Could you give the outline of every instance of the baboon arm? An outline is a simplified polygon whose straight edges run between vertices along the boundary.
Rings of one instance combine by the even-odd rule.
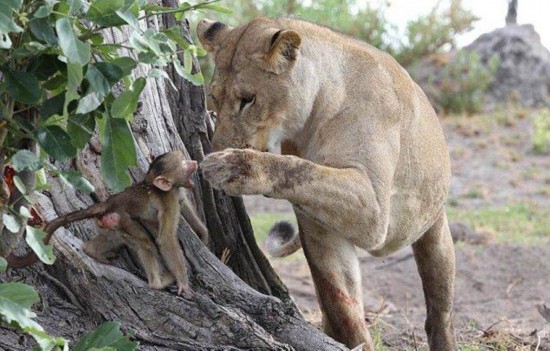
[[[190,200],[189,200],[185,194],[181,194],[180,197],[181,213],[186,221],[193,230],[205,245],[208,245],[209,237],[208,230],[198,216],[196,211]]]

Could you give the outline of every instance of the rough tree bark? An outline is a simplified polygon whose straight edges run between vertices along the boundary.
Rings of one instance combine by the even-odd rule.
[[[516,25],[517,23],[517,11],[518,1],[516,0],[508,0],[508,9],[507,14],[505,19],[506,25]]]
[[[35,286],[41,297],[40,305],[34,307],[38,314],[38,320],[50,334],[76,340],[106,320],[121,321],[124,330],[136,330],[135,338],[141,342],[140,350],[231,350],[242,349],[267,350],[345,350],[346,348],[329,338],[305,321],[255,242],[249,220],[241,199],[229,197],[213,189],[201,179],[197,179],[193,197],[203,211],[211,234],[212,251],[205,247],[182,219],[178,234],[188,262],[193,295],[177,296],[174,287],[165,292],[148,289],[142,271],[128,252],[124,252],[108,266],[87,257],[81,249],[82,242],[94,236],[97,229],[92,221],[79,222],[58,231],[53,241],[58,261],[51,267],[40,263],[23,270],[10,270],[0,275],[0,281],[21,281]],[[178,89],[177,93],[161,80],[149,81],[140,101],[141,106],[131,126],[137,143],[139,167],[131,172],[134,179],[140,179],[147,167],[147,158],[174,149],[186,150],[191,157],[200,161],[210,150],[209,137],[211,130],[202,87],[195,87],[171,73]],[[38,196],[38,208],[48,221],[57,216],[89,205],[94,201],[105,199],[109,193],[101,179],[99,160],[101,149],[95,136],[73,163],[58,166],[78,168],[94,185],[97,191],[92,197],[65,187],[58,178],[50,178],[51,190]],[[29,350],[33,344],[32,339],[3,327],[0,331],[0,349]],[[127,38],[127,33],[113,32],[105,33],[109,40],[121,42]],[[229,255],[225,265],[218,259],[225,250]],[[173,18],[163,18],[164,24],[173,24]],[[148,25],[163,25],[152,21]],[[188,27],[185,23],[184,28],[188,36]]]

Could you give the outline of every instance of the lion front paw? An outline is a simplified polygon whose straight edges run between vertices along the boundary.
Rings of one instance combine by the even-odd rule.
[[[201,164],[202,173],[214,188],[223,190],[230,195],[255,194],[264,194],[268,188],[268,183],[267,178],[262,171],[262,161],[261,154],[253,150],[227,149],[222,151],[209,154]]]

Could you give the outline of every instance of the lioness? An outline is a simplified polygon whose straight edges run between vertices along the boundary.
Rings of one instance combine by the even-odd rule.
[[[288,200],[293,204],[299,227],[299,235],[314,281],[323,316],[323,328],[328,335],[350,347],[364,343],[364,350],[374,350],[363,313],[360,270],[356,250],[358,246],[377,256],[387,255],[407,245],[412,245],[423,285],[427,307],[426,329],[431,350],[456,350],[451,316],[454,290],[455,258],[445,210],[450,181],[450,162],[445,140],[436,114],[422,91],[392,57],[367,44],[320,26],[294,19],[273,19],[259,18],[237,28],[204,19],[199,23],[197,33],[204,48],[214,54],[216,69],[211,87],[211,95],[218,113],[218,120],[213,139],[214,151],[202,163],[203,174],[213,186],[231,195],[258,194]],[[269,153],[280,142],[283,155]]]

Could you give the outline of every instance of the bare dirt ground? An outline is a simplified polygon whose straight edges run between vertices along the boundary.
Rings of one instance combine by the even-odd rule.
[[[545,321],[536,306],[542,304],[550,305],[550,241],[545,239],[541,245],[512,244],[499,242],[485,245],[458,244],[456,248],[457,262],[457,274],[455,308],[455,325],[461,350],[550,350],[550,321]],[[527,203],[546,208],[550,208],[550,157],[536,155],[532,152],[531,123],[528,116],[520,114],[510,117],[486,116],[446,118],[442,120],[449,144],[454,174],[449,202],[454,206],[471,212],[487,206],[504,206],[510,203]],[[361,260],[365,310],[378,350],[428,350],[423,325],[425,310],[421,285],[410,247],[383,259],[372,257],[361,251]],[[271,261],[306,318],[319,325],[321,317],[308,267],[301,251],[286,259]],[[269,212],[290,212],[292,207],[286,202],[257,197],[247,197],[245,201],[250,214]],[[546,228],[545,236],[550,236],[550,228]]]

